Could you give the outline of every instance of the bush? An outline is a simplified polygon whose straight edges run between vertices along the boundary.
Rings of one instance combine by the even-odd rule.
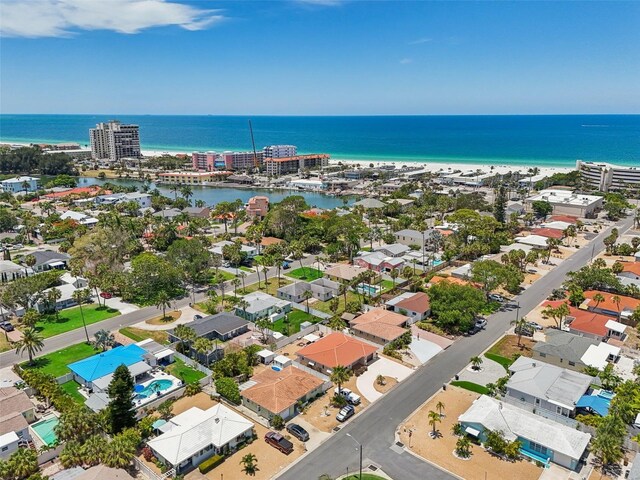
[[[147,446],[142,449],[142,453],[144,458],[147,462],[152,462],[155,458],[153,452],[150,447]]]
[[[281,430],[285,427],[285,423],[283,419],[280,415],[276,415],[271,419],[270,423],[272,427],[276,430]]]
[[[202,390],[202,386],[198,383],[191,383],[186,386],[185,391],[185,396],[193,396],[201,392]]]
[[[200,464],[198,468],[201,474],[205,474],[220,464],[224,462],[225,457],[221,455],[215,455],[210,458],[204,461]]]
[[[215,385],[217,393],[229,401],[234,404],[240,404],[241,400],[240,394],[238,386],[235,381],[231,378],[227,377],[223,377],[215,380]]]
[[[331,401],[331,405],[335,407],[340,408],[346,406],[348,402],[347,401],[343,396],[336,394],[332,397]]]

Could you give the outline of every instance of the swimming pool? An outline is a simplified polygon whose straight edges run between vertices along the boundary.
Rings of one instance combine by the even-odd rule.
[[[54,415],[50,416],[52,417],[45,418],[31,425],[31,428],[40,439],[45,445],[50,446],[54,445],[57,441],[57,437],[55,431],[55,427],[59,424],[59,419]]]
[[[158,379],[152,381],[144,387],[145,388],[138,392],[136,392],[136,398],[147,398],[157,393],[158,392],[162,392],[169,389],[173,386],[172,380],[166,379]]]
[[[366,293],[370,295],[376,295],[379,289],[377,286],[366,284],[362,284],[358,286],[358,290],[359,290],[364,293]]]

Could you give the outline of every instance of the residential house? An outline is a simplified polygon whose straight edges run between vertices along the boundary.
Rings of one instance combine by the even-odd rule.
[[[164,433],[146,442],[148,446],[159,460],[170,467],[175,469],[177,475],[197,467],[200,463],[214,455],[225,454],[254,436],[254,424],[244,417],[222,404],[218,404],[204,411],[197,407],[193,407],[174,417],[158,429]]]
[[[330,384],[325,387],[325,382],[318,377],[293,366],[289,366],[279,371],[268,369],[264,370],[260,373],[253,376],[248,383],[249,387],[241,391],[242,405],[270,420],[277,415],[285,420],[289,420],[297,414],[297,406],[307,402],[322,394]]]
[[[61,295],[59,299],[57,299],[55,307],[56,310],[61,310],[75,306],[78,304],[73,295],[79,289],[73,284],[65,284],[67,283],[44,290],[41,300],[36,305],[36,309],[41,313],[53,310],[53,306],[47,300],[48,293],[54,289],[57,289]],[[23,314],[20,310],[16,310],[16,314],[20,316]],[[89,298],[91,298],[91,294],[89,291]]]
[[[262,292],[256,291],[241,298],[249,304],[246,308],[240,308],[237,304],[235,313],[247,320],[254,322],[263,318],[269,318],[272,323],[283,317],[285,313],[291,311],[291,305],[290,301],[282,300]]]
[[[26,446],[26,443],[31,440],[31,436],[29,432],[29,424],[36,420],[34,406],[24,390],[20,390],[13,387],[0,388],[0,458],[7,458],[21,446]]]
[[[249,330],[249,322],[242,318],[229,312],[222,312],[217,314],[194,320],[185,324],[194,330],[198,338],[206,338],[210,340],[217,340],[225,342],[245,333]],[[168,334],[171,342],[179,341],[180,339],[176,337],[173,330],[169,330]]]
[[[366,198],[361,200],[354,203],[353,206],[354,207],[362,206],[365,209],[380,209],[385,207],[386,205],[385,203],[374,198]]]
[[[35,258],[35,263],[31,268],[37,273],[39,273],[53,269],[66,269],[68,262],[71,258],[68,254],[51,250],[37,250],[28,254]],[[24,264],[24,257],[22,261]]]
[[[325,270],[325,276],[334,281],[344,283],[348,283],[355,279],[357,276],[366,271],[366,268],[361,267],[357,265],[350,265],[341,263],[334,266]]]
[[[407,253],[411,251],[411,248],[407,245],[399,243],[395,243],[386,245],[373,248],[374,252],[380,252],[389,257],[402,257]]]
[[[587,447],[591,439],[591,435],[578,430],[529,412],[525,410],[490,397],[483,395],[476,399],[468,410],[457,418],[465,432],[481,441],[486,441],[487,431],[501,431],[504,435],[506,440],[513,441],[517,440],[521,442],[521,453],[528,457],[546,464],[552,462],[571,470],[576,470],[585,455]]]
[[[310,282],[301,281],[280,287],[277,291],[278,298],[295,303],[301,303],[305,301],[305,292],[311,292],[312,297],[324,302],[329,300],[337,295],[340,287],[338,283],[325,278],[320,278]]]
[[[534,235],[550,239],[562,240],[564,237],[564,231],[553,228],[534,228],[530,230],[533,236]]]
[[[209,248],[209,251],[216,255],[224,257],[223,250],[224,247],[234,245],[234,242],[228,240],[225,240],[212,244],[211,248]],[[246,258],[250,259],[254,257],[259,253],[256,247],[244,244],[240,244],[241,251],[246,255]]]
[[[423,292],[406,292],[386,302],[385,304],[387,308],[395,312],[409,317],[409,323],[413,323],[425,320],[430,316],[430,303],[428,295]]]
[[[350,322],[350,327],[354,334],[360,337],[378,344],[385,345],[397,339],[409,331],[406,327],[410,320],[407,316],[387,310],[379,308],[374,308],[359,316]]]
[[[202,207],[198,207],[195,206],[191,207],[187,207],[183,209],[183,212],[187,214],[190,218],[200,218],[209,219],[211,211],[209,207],[206,206]]]
[[[404,265],[404,261],[402,258],[386,256],[383,252],[379,251],[368,253],[364,253],[354,259],[354,264],[363,268],[377,272],[390,272],[394,270],[402,268]]]
[[[13,281],[19,278],[24,278],[27,274],[31,275],[35,272],[29,267],[21,266],[9,260],[0,260],[0,283],[5,283]]]
[[[38,178],[27,176],[20,176],[7,179],[0,181],[0,185],[1,189],[5,192],[15,193],[34,192],[38,190],[39,186],[38,182],[39,180]]]
[[[545,341],[536,343],[533,348],[532,357],[553,365],[581,372],[588,366],[602,369],[610,362],[615,362],[619,358],[620,348],[600,341],[590,337],[582,336],[572,333],[554,329],[547,329],[545,336]]]
[[[247,214],[248,218],[252,219],[256,218],[259,219],[263,219],[267,215],[269,206],[269,198],[265,196],[255,196],[250,198],[246,205],[245,210]]]
[[[618,274],[619,277],[623,277],[636,280],[640,280],[640,262],[636,261],[637,262],[627,262],[623,263],[623,271]]]
[[[84,213],[70,210],[68,210],[60,215],[60,220],[71,220],[77,223],[77,224],[86,226],[90,228],[98,224],[99,220]]]
[[[627,324],[632,324],[630,318],[635,310],[640,307],[640,300],[630,297],[597,290],[589,290],[584,292],[585,297],[585,301],[581,304],[579,308],[583,309],[585,308],[593,312],[611,316],[615,319]],[[599,294],[605,299],[599,302],[593,298]],[[616,301],[616,296],[619,301]]]
[[[509,368],[510,377],[506,385],[506,395],[527,404],[564,416],[574,416],[577,402],[589,389],[593,378],[587,375],[546,363],[536,359],[520,356]]]
[[[428,230],[421,232],[416,230],[408,229],[404,229],[398,231],[394,233],[395,241],[398,243],[409,246],[413,245],[420,246],[422,245],[427,246],[431,240],[432,230]]]
[[[176,208],[166,208],[168,209],[161,210],[153,214],[154,217],[158,217],[163,218],[170,220],[172,220],[180,215],[181,215],[182,211]]]
[[[107,467],[106,465],[100,464],[86,469],[79,467],[75,467],[63,470],[50,477],[50,480],[133,480],[133,478],[125,469]]]
[[[296,353],[299,362],[304,365],[326,374],[330,374],[335,366],[343,366],[352,369],[368,365],[376,358],[376,351],[380,348],[340,332],[334,332],[324,337],[319,340],[304,347]]]

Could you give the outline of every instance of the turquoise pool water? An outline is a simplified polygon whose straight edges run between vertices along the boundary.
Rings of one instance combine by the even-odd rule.
[[[146,398],[156,393],[157,392],[161,392],[169,389],[173,384],[172,380],[164,379],[160,379],[158,380],[154,380],[150,383],[142,390],[136,393],[139,398]]]
[[[360,285],[358,288],[361,292],[366,293],[370,295],[376,295],[378,291],[378,287],[372,285],[364,284],[365,285]]]
[[[31,427],[47,446],[51,446],[57,442],[57,437],[54,428],[58,425],[59,421],[58,417],[53,416],[53,417],[46,419],[42,420],[31,425]]]

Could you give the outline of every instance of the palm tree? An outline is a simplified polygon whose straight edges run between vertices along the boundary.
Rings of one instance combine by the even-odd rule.
[[[27,267],[33,267],[37,261],[35,256],[33,255],[28,255],[24,258],[24,262]],[[25,267],[25,276],[28,276],[28,271]]]
[[[467,436],[463,436],[457,439],[455,451],[458,456],[464,458],[468,458],[471,453],[471,441]]]
[[[526,317],[521,317],[523,318],[513,320],[511,323],[515,326],[515,331],[517,335],[517,344],[520,348],[521,344],[521,339],[523,331],[527,326],[527,322]]]
[[[310,290],[306,290],[303,294],[302,296],[306,303],[306,312],[308,313],[310,312],[309,301],[313,296],[312,292]]]
[[[115,336],[106,330],[102,329],[94,333],[96,347],[101,348],[103,352],[109,347],[113,346],[115,343]]]
[[[347,295],[349,287],[348,285],[344,283],[340,283],[338,291],[338,295],[343,295],[344,305],[346,308],[347,300]]]
[[[246,318],[247,314],[246,312],[246,308],[250,305],[249,304],[246,300],[242,299],[237,302],[237,307],[241,309],[243,314],[243,318],[247,319]]]
[[[162,317],[161,321],[165,321],[166,317],[166,309],[171,307],[171,298],[166,291],[162,290],[156,295],[155,302],[155,307],[162,310]]]
[[[130,466],[136,452],[136,446],[131,441],[131,440],[124,435],[120,434],[115,436],[113,440],[109,444],[107,455],[105,462],[110,468],[120,468],[125,469]]]
[[[240,278],[242,282],[242,287],[244,293],[245,290],[245,280],[247,276],[247,273],[243,271],[240,271],[238,275]]]
[[[397,269],[393,269],[389,274],[391,277],[393,281],[393,290],[395,290],[396,284],[396,279],[398,278],[399,274],[398,270]]]
[[[333,330],[337,331],[341,331],[345,329],[346,327],[346,323],[338,316],[333,316],[329,321],[327,325],[327,326]]]
[[[100,435],[93,435],[86,440],[82,445],[80,449],[84,464],[93,466],[103,462],[106,456],[106,447],[108,448],[104,438]]]
[[[445,406],[443,402],[441,401],[437,401],[439,402],[435,405],[436,411],[437,409],[440,416],[441,417],[443,417],[442,411],[445,409]]]
[[[436,438],[437,434],[436,426],[438,422],[441,422],[441,417],[437,412],[433,411],[429,411],[428,416],[428,424],[432,427],[432,431],[429,435],[434,439]]]
[[[84,456],[82,450],[82,446],[77,440],[71,440],[67,441],[63,449],[60,453],[59,459],[62,466],[66,468],[70,468],[84,464]]]
[[[601,294],[600,293],[596,293],[592,298],[592,300],[596,302],[595,306],[594,307],[593,306],[594,310],[598,308],[598,306],[601,302],[605,301],[605,297]]]
[[[201,355],[207,354],[213,347],[213,342],[209,339],[204,337],[200,337],[195,340],[194,345],[194,350]]]
[[[241,283],[240,279],[236,278],[234,278],[231,282],[234,288],[234,296],[238,297],[237,296],[237,289],[240,285]]]
[[[29,364],[33,364],[33,358],[34,354],[40,351],[44,346],[43,338],[34,327],[24,328],[22,339],[16,343],[16,353],[20,355],[26,351],[29,357]]]
[[[242,470],[246,475],[255,476],[255,474],[259,469],[257,466],[257,458],[254,454],[250,453],[243,456],[240,463],[243,467]]]
[[[478,370],[480,369],[480,365],[483,363],[483,359],[482,358],[478,356],[473,356],[475,357],[471,357],[470,361],[473,370]]]
[[[89,296],[89,289],[78,289],[73,292],[72,297],[75,302],[79,305],[82,321],[86,337],[86,343],[89,344],[90,342],[86,324],[83,310],[82,305],[84,303],[88,300]]]
[[[194,341],[197,337],[196,332],[190,327],[183,325],[179,325],[175,327],[173,335],[179,339],[180,339],[182,348],[181,348],[184,353],[186,342]]]
[[[348,381],[352,374],[351,370],[341,365],[338,365],[334,367],[330,377],[330,381],[338,385],[338,391],[341,392],[341,386]]]
[[[186,185],[180,188],[180,192],[182,196],[187,202],[190,206],[191,203],[190,200],[193,195],[193,193],[192,188]]]
[[[57,322],[59,319],[59,313],[57,303],[62,297],[62,293],[59,289],[54,287],[48,290],[46,297],[46,303],[53,308],[56,320]]]
[[[610,299],[616,304],[617,308],[618,316],[617,314],[618,320],[620,320],[621,314],[620,306],[621,300],[620,296],[616,295],[615,295]]]

